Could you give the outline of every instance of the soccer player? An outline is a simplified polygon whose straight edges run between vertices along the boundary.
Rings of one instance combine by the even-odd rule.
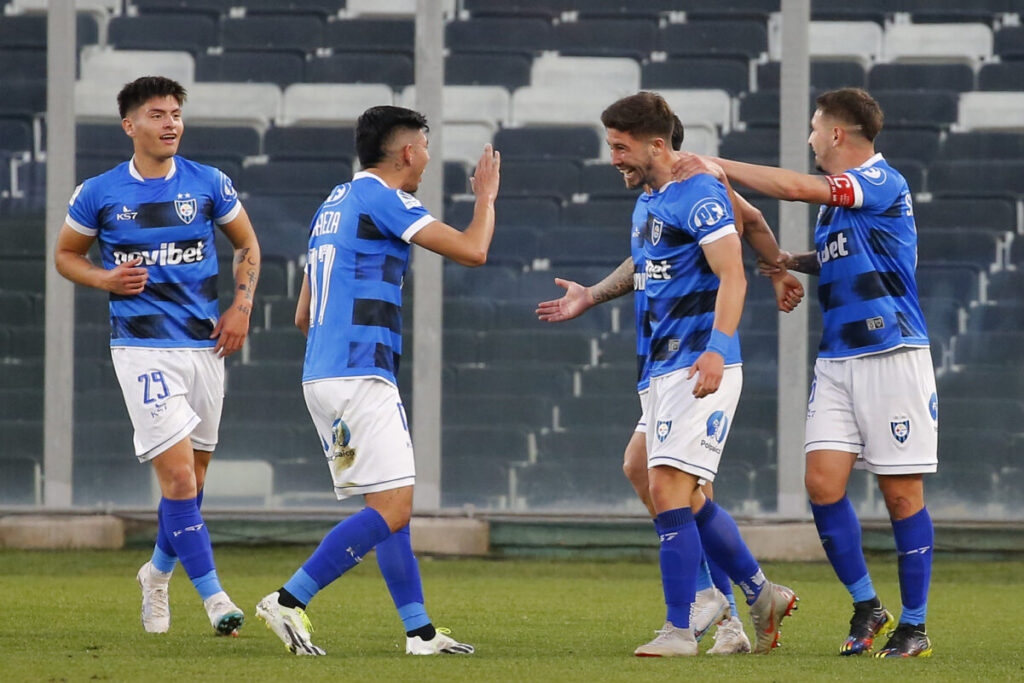
[[[650,493],[661,543],[660,564],[667,611],[666,622],[655,639],[635,649],[638,656],[696,656],[698,648],[689,621],[703,541],[704,550],[744,592],[756,632],[755,653],[768,653],[778,642],[780,621],[794,609],[797,599],[791,589],[769,582],[745,545],[731,516],[702,494],[699,485],[714,478],[738,399],[742,377],[737,328],[745,295],[746,281],[727,188],[709,176],[699,175],[680,183],[671,179],[675,156],[666,141],[672,139],[673,115],[665,101],[655,93],[642,92],[614,102],[601,114],[613,163],[623,174],[628,186],[658,188],[637,200],[645,207],[644,248],[646,283],[651,329],[650,368],[647,444]]]
[[[260,263],[260,250],[255,233],[229,178],[217,169],[176,156],[184,129],[181,109],[187,93],[179,83],[163,77],[142,77],[124,86],[117,99],[124,132],[132,139],[134,154],[130,160],[79,185],[70,199],[68,213],[57,240],[55,259],[57,270],[70,281],[110,292],[111,356],[134,430],[134,444],[137,461],[152,463],[163,495],[158,510],[158,537],[152,558],[136,575],[142,590],[142,621],[146,632],[164,633],[169,629],[168,581],[179,558],[202,600],[215,631],[232,635],[243,622],[243,614],[224,593],[216,573],[209,534],[199,510],[206,473],[217,441],[224,394],[224,358],[241,348],[247,335]],[[218,265],[213,226],[219,226],[234,247],[235,296],[229,308],[220,315],[217,296]],[[98,237],[102,265],[93,265],[85,255]]]
[[[806,425],[806,483],[815,522],[829,561],[855,603],[849,634],[839,653],[848,656],[869,651],[877,634],[892,631],[886,646],[874,654],[881,657],[930,656],[932,649],[925,627],[934,530],[924,501],[922,474],[937,470],[937,394],[925,322],[919,303],[915,278],[917,236],[910,191],[904,178],[874,148],[874,140],[883,126],[883,113],[877,102],[862,89],[844,88],[819,95],[808,141],[823,176],[803,174],[777,168],[719,160],[729,177],[772,197],[821,204],[814,236],[815,251],[782,255],[779,262],[795,270],[819,275],[819,298],[823,313],[823,332],[809,398]],[[859,521],[845,491],[854,466],[875,473],[890,516],[897,550],[902,609],[898,627],[878,598],[864,560]]]
[[[308,334],[303,377],[305,400],[328,459],[338,499],[363,494],[367,506],[337,525],[283,587],[261,599],[256,612],[295,655],[324,655],[324,650],[311,642],[306,606],[318,592],[358,563],[375,546],[379,563],[406,630],[406,654],[472,654],[475,649],[435,629],[425,609],[422,586],[409,535],[415,467],[406,417],[396,384],[401,348],[401,287],[412,242],[471,268],[485,263],[494,229],[494,203],[499,187],[500,155],[486,145],[471,182],[476,198],[473,220],[463,233],[437,220],[413,197],[429,159],[426,118],[412,110],[390,106],[368,108],[357,121],[356,148],[363,169],[349,182],[336,186],[315,214],[311,227],[306,269],[296,312],[296,324]]]
[[[646,445],[649,369],[650,324],[647,315],[647,299],[644,289],[646,279],[643,246],[646,218],[645,207],[638,202],[633,214],[631,233],[631,257],[598,283],[588,287],[556,277],[555,283],[567,290],[563,298],[539,303],[537,311],[538,318],[550,322],[560,322],[576,318],[593,306],[633,292],[637,338],[638,390],[642,415],[625,449],[623,467],[624,473],[653,519],[656,514],[649,492]],[[708,654],[731,654],[749,652],[750,644],[739,620],[731,582],[726,574],[705,556],[698,573],[696,597],[691,609],[691,626],[698,643],[713,624],[717,624],[715,643]],[[779,252],[774,236],[759,210],[737,194],[735,198],[743,219],[743,236],[766,261],[775,262]],[[773,275],[779,310],[792,311],[803,297],[803,288],[795,278],[782,271]],[[685,128],[678,117],[673,117],[672,150],[681,150]],[[721,168],[688,154],[707,173],[727,182]],[[712,485],[709,481],[701,487],[707,497],[712,497]],[[650,194],[651,188],[644,185],[644,191]]]

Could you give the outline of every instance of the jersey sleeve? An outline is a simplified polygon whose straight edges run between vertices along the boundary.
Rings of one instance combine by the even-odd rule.
[[[68,210],[65,221],[74,230],[86,236],[93,237],[97,235],[100,227],[99,214],[99,207],[100,203],[97,193],[97,184],[91,178],[76,187],[68,203]]]
[[[885,169],[875,165],[848,170],[842,174],[825,176],[830,188],[831,194],[830,205],[856,209],[877,210],[884,210],[891,206],[898,193],[896,176]]]
[[[214,204],[213,211],[215,221],[219,226],[228,223],[238,216],[241,210],[241,205],[237,193],[229,176],[218,169],[213,169],[215,187],[213,191],[213,200]]]
[[[422,205],[417,198],[406,192],[389,188],[383,190],[376,198],[371,213],[378,227],[392,235],[408,243],[419,230],[436,220]]]
[[[725,186],[717,180],[707,175],[695,176],[690,201],[679,205],[681,212],[685,212],[683,225],[692,233],[700,245],[708,244],[728,235],[737,233],[731,203]]]

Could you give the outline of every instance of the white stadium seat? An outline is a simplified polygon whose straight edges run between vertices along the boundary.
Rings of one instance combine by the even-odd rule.
[[[961,94],[958,107],[958,127],[963,131],[978,130],[1011,130],[1024,131],[1024,92],[967,92]]]
[[[74,90],[74,105],[77,122],[88,123],[113,123],[121,120],[118,109],[116,98],[123,85],[122,81],[111,81],[107,82],[86,80],[80,80],[75,83]]]
[[[281,117],[282,95],[277,85],[268,83],[254,83],[206,82],[194,84],[188,88],[188,97],[184,110],[185,123],[199,123],[207,125],[248,125],[265,131],[272,121]]]
[[[488,125],[496,130],[498,124],[506,122],[509,118],[509,109],[510,97],[507,90],[500,86],[482,86],[451,85],[443,87],[443,115],[444,123],[479,123]],[[417,110],[415,86],[407,86],[398,98],[398,105]]]
[[[993,49],[993,37],[991,29],[986,24],[976,23],[958,23],[954,24],[891,24],[886,30],[884,40],[884,56],[886,60],[903,62],[914,61],[964,61],[974,65],[991,58]]]
[[[517,89],[512,98],[512,119],[515,126],[534,125],[562,125],[566,124],[600,126],[600,116],[603,110],[616,99],[631,93],[627,92],[620,93],[588,87],[581,88],[571,81],[559,86],[528,86]]]
[[[394,94],[389,86],[381,84],[310,84],[301,83],[288,86],[284,92],[282,125],[354,125],[359,116],[367,109],[374,106],[394,104]]]
[[[574,88],[592,87],[625,95],[634,93],[640,89],[641,77],[640,65],[634,59],[603,57],[569,57],[552,54],[544,54],[534,60],[531,67],[531,86],[554,86],[563,87],[568,83],[573,83]]]
[[[344,11],[345,15],[350,17],[409,18],[415,18],[417,0],[348,0]],[[455,0],[442,0],[442,12],[447,16],[454,16],[455,6]]]
[[[160,75],[177,81],[187,88],[194,81],[195,61],[190,53],[182,51],[134,50],[117,50],[106,48],[89,47],[82,50],[81,59],[81,80],[116,84],[115,94],[124,85],[143,75]]]
[[[810,21],[808,50],[811,58],[841,59],[857,61],[868,67],[871,63],[880,59],[883,49],[883,29],[876,23],[869,21]],[[773,61],[781,61],[781,23],[773,18],[769,23],[769,52]]]
[[[442,146],[442,155],[444,160],[450,160],[462,162],[470,167],[475,167],[482,153],[484,145],[492,141],[493,131],[492,126],[478,123],[447,123],[443,125]]]
[[[685,126],[696,124],[713,124],[726,132],[730,129],[732,119],[732,101],[730,96],[725,90],[707,89],[666,89],[658,91],[665,99],[669,105]]]

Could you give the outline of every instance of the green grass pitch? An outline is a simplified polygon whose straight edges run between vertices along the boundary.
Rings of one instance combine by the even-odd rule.
[[[478,648],[475,656],[405,657],[404,634],[372,557],[315,598],[308,613],[316,629],[313,640],[329,652],[325,658],[292,657],[252,613],[259,598],[278,587],[308,555],[310,547],[269,548],[220,547],[216,552],[222,583],[248,616],[239,638],[214,637],[196,594],[179,567],[171,586],[172,627],[169,635],[144,634],[139,621],[139,592],[133,576],[148,554],[141,551],[95,552],[0,552],[0,681],[273,680],[286,681],[632,681],[729,680],[762,681],[847,680],[1024,680],[1021,616],[1024,612],[1024,562],[936,561],[928,622],[936,654],[930,659],[897,661],[838,657],[850,613],[848,595],[825,564],[767,564],[768,576],[795,589],[802,598],[799,611],[784,623],[781,648],[766,656],[701,657],[663,660],[631,657],[632,648],[649,639],[664,618],[657,564],[644,562],[582,562],[421,559],[428,609],[434,621]],[[899,604],[894,561],[875,561],[870,566],[882,599],[895,611]],[[711,646],[710,635],[700,649]]]

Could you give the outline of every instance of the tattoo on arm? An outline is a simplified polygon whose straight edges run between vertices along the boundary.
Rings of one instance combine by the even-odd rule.
[[[793,269],[799,272],[812,275],[816,275],[820,273],[820,265],[817,258],[817,253],[813,252],[798,253],[793,255]]]
[[[614,271],[598,283],[592,286],[590,290],[596,304],[602,303],[622,296],[634,290],[633,273],[633,263],[631,258],[626,258]]]
[[[238,253],[235,260],[236,265],[246,261],[250,248],[248,247],[243,247]]]

